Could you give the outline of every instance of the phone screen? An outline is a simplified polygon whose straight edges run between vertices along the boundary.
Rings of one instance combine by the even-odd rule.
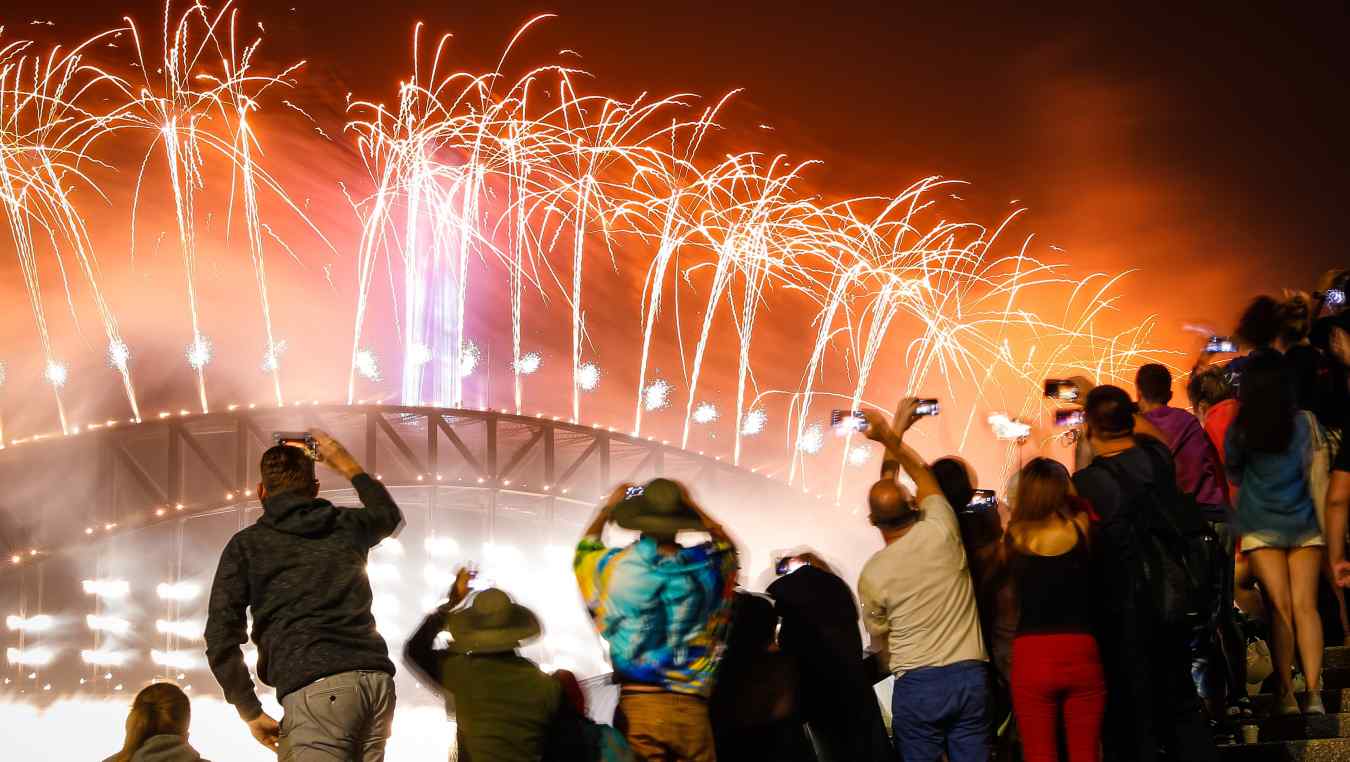
[[[1210,338],[1206,345],[1205,351],[1208,353],[1235,353],[1237,349],[1236,343],[1229,338],[1216,336]]]
[[[940,414],[940,402],[936,399],[925,399],[919,400],[915,410],[915,414],[921,416],[934,416]]]
[[[974,513],[997,508],[997,500],[995,491],[987,489],[977,489],[966,507],[965,512],[970,513]]]
[[[869,428],[862,411],[836,409],[831,411],[830,418],[831,427],[842,432],[853,431],[863,433]]]
[[[1085,418],[1084,411],[1080,410],[1057,410],[1055,413],[1055,425],[1063,427],[1077,427],[1083,425]]]

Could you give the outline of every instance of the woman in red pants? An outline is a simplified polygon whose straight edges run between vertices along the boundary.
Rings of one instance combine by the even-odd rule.
[[[1094,580],[1090,537],[1092,528],[1089,508],[1075,494],[1066,467],[1051,459],[1036,458],[1023,467],[1005,542],[1007,569],[1017,591],[1021,618],[1013,644],[1011,693],[1026,762],[1058,762],[1058,729],[1061,712],[1066,735],[1064,740],[1069,762],[1097,762],[1100,758],[1101,725],[1107,696],[1097,643],[1092,633],[1093,596],[1102,589]]]

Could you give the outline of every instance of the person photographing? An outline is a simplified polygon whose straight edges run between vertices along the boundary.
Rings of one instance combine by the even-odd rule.
[[[882,478],[869,491],[869,519],[886,545],[864,565],[858,584],[863,620],[871,640],[871,650],[881,653],[895,679],[892,701],[892,734],[896,750],[906,762],[936,762],[944,753],[950,762],[984,762],[990,755],[991,733],[987,718],[988,658],[981,631],[974,591],[957,517],[928,464],[902,438],[920,417],[918,399],[904,399],[898,409],[895,429],[876,411],[864,411],[865,436],[885,446],[888,458],[897,462],[916,486],[914,495],[892,478]]]
[[[348,759],[375,762],[383,759],[395,704],[394,668],[371,611],[372,593],[365,569],[369,550],[399,529],[403,515],[384,486],[367,474],[345,447],[321,430],[310,431],[315,451],[283,443],[262,453],[258,491],[264,515],[232,537],[222,553],[212,585],[205,634],[207,660],[225,695],[258,741],[289,761]],[[314,456],[353,484],[363,509],[340,508],[320,497]],[[281,724],[263,711],[239,646],[251,637],[258,649],[257,675],[263,683],[274,686],[285,714]],[[247,613],[252,615],[251,633],[247,625]]]

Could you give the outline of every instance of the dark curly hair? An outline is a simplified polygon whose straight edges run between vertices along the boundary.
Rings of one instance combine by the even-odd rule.
[[[1284,316],[1281,303],[1269,295],[1262,295],[1255,298],[1242,313],[1234,334],[1246,345],[1252,348],[1270,347],[1281,334]]]

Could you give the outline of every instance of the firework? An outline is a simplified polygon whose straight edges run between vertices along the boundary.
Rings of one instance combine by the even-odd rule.
[[[575,383],[583,391],[594,391],[598,386],[602,374],[598,365],[592,362],[587,362],[577,368],[575,376]]]
[[[514,372],[520,375],[529,375],[538,371],[542,363],[542,359],[540,354],[536,352],[529,352],[513,362],[512,365]]]
[[[356,354],[356,358],[357,372],[364,378],[371,381],[378,381],[382,379],[378,359],[375,353],[369,349],[360,349]]]
[[[407,362],[411,367],[418,368],[428,363],[432,358],[432,353],[430,347],[422,343],[414,343],[407,349]]]
[[[825,437],[823,428],[818,424],[812,424],[807,426],[797,442],[797,449],[801,452],[807,454],[815,454],[820,452],[824,445]]]
[[[85,196],[112,201],[85,168],[107,166],[137,177],[131,200],[132,244],[142,196],[160,187],[172,216],[187,311],[173,328],[193,337],[186,352],[204,412],[211,344],[203,335],[204,280],[196,271],[202,219],[240,220],[257,291],[264,370],[281,404],[280,358],[285,346],[270,309],[273,282],[264,251],[274,243],[301,260],[264,217],[266,195],[333,251],[355,251],[348,400],[358,380],[383,381],[368,327],[397,325],[403,355],[390,358],[405,404],[462,405],[464,382],[484,361],[465,333],[465,314],[498,316],[509,325],[513,402],[518,413],[524,405],[524,376],[571,371],[570,418],[581,420],[581,396],[598,388],[600,368],[581,359],[583,348],[612,339],[587,321],[588,303],[610,295],[589,285],[610,270],[625,284],[640,282],[640,351],[629,352],[636,383],[630,390],[634,433],[642,433],[644,414],[677,404],[675,387],[650,367],[677,356],[682,395],[679,441],[687,445],[692,426],[734,419],[732,461],[742,461],[742,439],[765,431],[767,393],[791,397],[783,421],[789,483],[807,480],[806,456],[824,449],[820,397],[858,408],[882,359],[897,350],[904,376],[886,381],[888,395],[941,379],[970,412],[960,444],[976,423],[974,410],[1008,409],[1008,423],[1035,414],[1040,379],[1068,369],[1110,380],[1145,357],[1152,318],[1118,334],[1100,330],[1096,321],[1116,304],[1117,274],[1068,277],[1029,253],[1029,236],[1005,256],[997,253],[1018,210],[991,227],[948,219],[938,205],[956,182],[930,176],[891,196],[826,200],[805,190],[812,161],[792,161],[747,147],[713,152],[702,147],[732,95],[695,109],[686,95],[623,100],[580,89],[594,80],[568,65],[527,66],[514,81],[502,74],[510,46],[496,69],[477,73],[446,69],[448,34],[426,49],[420,24],[413,35],[414,66],[389,103],[349,98],[347,132],[368,176],[340,186],[360,227],[360,239],[333,246],[266,167],[261,113],[310,115],[275,92],[305,86],[297,65],[262,71],[257,64],[262,36],[243,39],[236,8],[195,5],[163,16],[163,31],[146,51],[132,22],[107,34],[126,35],[138,73],[128,79],[103,72],[94,63],[101,34],[67,51],[38,57],[26,41],[0,47],[0,198],[64,431],[64,374],[38,274],[57,273],[76,321],[75,293],[89,293],[103,325],[109,365],[120,372],[134,418],[139,419],[126,342],[99,281],[95,245],[81,211]],[[760,308],[788,293],[793,301],[788,329],[803,337],[801,356],[757,342]],[[524,352],[524,325],[534,308],[558,328],[567,362],[544,368],[541,356],[557,347]],[[845,437],[826,477],[844,484],[844,469],[860,451]],[[704,390],[708,378],[735,377],[735,391],[714,401]],[[798,380],[787,390],[761,387],[768,371]],[[121,161],[122,142],[141,140],[139,162]],[[480,300],[497,282],[507,294],[499,305]],[[207,180],[229,173],[228,195]],[[373,304],[397,304],[395,314],[374,315]],[[87,290],[64,282],[67,270],[84,279]],[[372,299],[377,284],[386,282],[388,299]],[[148,167],[164,175],[145,183]]]
[[[767,412],[760,408],[749,410],[744,417],[740,431],[742,436],[754,436],[763,432],[767,425],[768,421]]]
[[[693,412],[692,417],[693,422],[699,424],[710,424],[719,419],[719,412],[715,404],[711,402],[703,402],[698,405]]]
[[[847,458],[848,462],[851,466],[860,467],[865,466],[873,458],[873,452],[871,447],[864,445],[855,444],[849,448]]]
[[[269,342],[260,366],[263,372],[275,375],[276,371],[280,369],[280,359],[286,350],[288,344],[285,340]]]
[[[199,372],[213,360],[213,347],[211,341],[198,333],[192,342],[185,348],[185,355],[188,365]]]
[[[643,406],[648,411],[660,410],[670,404],[671,385],[663,379],[658,378],[652,381],[645,389],[643,395]]]
[[[466,340],[462,342],[459,354],[459,362],[458,373],[461,378],[467,377],[473,374],[477,367],[481,358],[481,353],[477,345],[472,340]]]
[[[58,390],[66,385],[69,377],[68,366],[60,361],[48,361],[44,371],[44,377],[48,383]]]
[[[130,357],[130,350],[126,343],[120,340],[115,340],[109,343],[107,350],[107,357],[109,366],[117,370],[125,372],[128,368]]]

